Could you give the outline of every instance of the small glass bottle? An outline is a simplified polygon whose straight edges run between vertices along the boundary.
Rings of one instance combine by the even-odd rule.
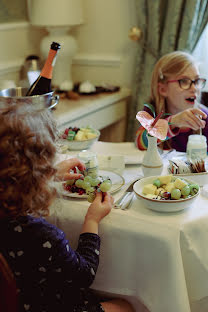
[[[202,135],[194,134],[196,135],[190,135],[188,139],[187,148],[186,153],[187,151],[187,158],[189,161],[194,160],[198,160],[202,159],[204,160],[207,156],[207,140],[206,136]]]
[[[49,53],[46,61],[43,67],[39,76],[38,77],[30,87],[26,94],[27,96],[40,95],[45,94],[51,92],[51,82],[53,69],[55,62],[57,54],[60,48],[61,47],[59,43],[53,42],[50,47]]]
[[[84,170],[84,174],[85,176],[89,175],[94,178],[96,178],[98,175],[98,163],[97,156],[94,152],[88,151],[83,151],[78,154],[78,158],[85,164],[86,168],[85,172]]]

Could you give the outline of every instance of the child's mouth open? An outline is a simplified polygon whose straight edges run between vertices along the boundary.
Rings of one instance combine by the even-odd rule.
[[[186,102],[192,105],[194,105],[196,98],[196,96],[191,96],[193,97],[189,97],[185,99]]]

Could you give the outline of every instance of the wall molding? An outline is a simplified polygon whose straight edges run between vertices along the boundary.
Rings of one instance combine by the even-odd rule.
[[[77,65],[90,66],[103,66],[118,67],[120,66],[122,62],[122,58],[121,55],[112,54],[98,54],[82,53],[78,53],[73,59],[73,64]]]
[[[20,71],[20,69],[24,61],[23,57],[22,59],[17,59],[12,61],[8,61],[0,62],[0,76],[5,75],[3,74],[13,73],[19,71]]]
[[[22,28],[26,28],[29,27],[30,24],[28,23],[30,22],[24,21],[20,22],[16,22],[8,23],[0,23],[0,31],[10,30],[14,30]]]
[[[118,67],[122,64],[122,59],[120,55],[99,54],[88,54],[83,53],[81,54],[77,54],[73,59],[73,64],[77,65],[86,66],[101,66],[114,67]],[[0,62],[0,76],[5,75],[3,74],[13,73],[19,71],[24,61],[23,57],[18,59],[8,61]]]

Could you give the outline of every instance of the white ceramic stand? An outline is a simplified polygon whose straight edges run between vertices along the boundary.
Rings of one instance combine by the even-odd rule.
[[[147,151],[144,156],[142,164],[142,170],[145,177],[150,176],[160,175],[163,169],[163,164],[162,159],[158,151],[157,144],[157,139],[158,138],[147,135],[148,141],[148,147]]]

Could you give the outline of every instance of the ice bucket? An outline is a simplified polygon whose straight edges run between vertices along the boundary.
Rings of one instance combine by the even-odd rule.
[[[50,109],[54,107],[58,104],[59,100],[59,96],[57,95],[53,95],[54,92],[47,93],[42,95],[26,96],[27,88],[18,87],[16,88],[12,88],[8,89],[0,90],[0,108],[2,105],[4,106],[12,104],[16,104],[21,103],[23,102],[33,106],[35,110],[41,110],[46,108]]]

